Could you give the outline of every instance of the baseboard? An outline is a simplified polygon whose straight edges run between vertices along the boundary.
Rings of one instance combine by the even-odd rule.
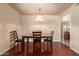
[[[62,42],[61,43],[66,45],[66,46],[70,47],[70,45],[65,44],[67,43]]]
[[[76,50],[71,47],[70,47],[64,43],[62,42],[64,44],[68,47],[73,51],[79,54],[79,51]]]
[[[57,40],[53,40],[53,42],[62,42],[58,40]]]
[[[8,48],[2,51],[0,54],[1,55],[12,48],[11,46],[10,48]]]
[[[79,51],[76,50],[70,47],[70,49],[79,54]]]

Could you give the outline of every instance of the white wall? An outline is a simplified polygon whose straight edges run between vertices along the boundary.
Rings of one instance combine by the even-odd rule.
[[[79,53],[79,6],[75,6],[73,5],[72,7],[65,11],[62,15],[62,18],[65,14],[66,15],[70,14],[71,20],[70,35],[70,48]]]
[[[76,6],[73,12],[71,18],[72,16],[71,20],[72,18],[71,25],[72,25],[71,32],[71,48],[77,52],[79,53],[79,6]]]
[[[23,15],[22,18],[23,22],[22,20],[23,26],[23,28],[24,34],[28,35],[32,34],[32,31],[42,31],[42,34],[46,35],[50,35],[50,32],[53,31],[54,31],[54,41],[60,41],[60,24],[61,20],[60,22],[60,17],[55,15],[42,15],[42,18],[43,20],[38,21],[37,15]]]
[[[21,19],[21,15],[13,8],[9,5],[7,4],[0,4],[0,54],[1,54],[7,50],[8,48],[9,50],[10,42],[10,38],[9,34],[10,36],[9,32],[13,30],[17,30],[19,34],[21,31],[21,25],[20,21]]]

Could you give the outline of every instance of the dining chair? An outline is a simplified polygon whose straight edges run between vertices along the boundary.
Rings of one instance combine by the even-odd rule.
[[[51,52],[52,50],[52,40],[48,38],[47,38],[45,39],[44,40],[44,52]],[[51,31],[50,36],[52,36],[53,38],[54,31]]]
[[[18,38],[18,35],[16,31],[11,31],[10,34],[10,47],[13,47],[13,52],[14,56],[18,51],[19,53],[19,48],[21,51],[22,47],[22,43],[23,43],[21,39]],[[20,46],[19,47],[19,45],[20,45]]]
[[[32,32],[33,36],[33,53],[40,53],[41,51],[41,31],[34,31],[36,32]]]

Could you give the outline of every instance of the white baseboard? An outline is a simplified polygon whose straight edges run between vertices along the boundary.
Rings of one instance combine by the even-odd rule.
[[[70,49],[79,54],[79,51],[76,50],[71,47],[70,48]],[[67,46],[69,45],[67,45],[63,42],[61,43],[65,44]]]
[[[57,40],[53,40],[53,42],[62,42],[58,40]]]
[[[70,47],[70,49],[71,49],[77,53],[79,54],[79,51],[76,50]]]
[[[0,54],[1,55],[13,47],[9,47],[11,48],[8,48],[4,50],[2,50],[2,52]]]

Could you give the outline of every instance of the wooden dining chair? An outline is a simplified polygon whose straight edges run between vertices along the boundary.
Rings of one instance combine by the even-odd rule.
[[[48,38],[47,38],[45,39],[44,40],[44,52],[51,52],[52,50],[52,40]],[[54,31],[51,31],[50,35],[52,36],[50,37],[53,37]]]
[[[21,51],[22,47],[22,43],[23,43],[21,39],[18,38],[18,35],[16,31],[11,31],[10,34],[10,47],[13,47],[13,52],[14,56],[18,51],[19,53],[19,48]],[[19,47],[19,45],[20,45],[20,46]]]
[[[32,32],[33,36],[33,53],[40,53],[41,51],[41,31],[35,31],[37,32]]]

